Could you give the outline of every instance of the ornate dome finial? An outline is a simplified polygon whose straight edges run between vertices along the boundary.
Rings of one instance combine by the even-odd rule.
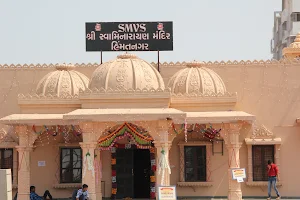
[[[116,56],[118,57],[116,58],[123,59],[134,59],[138,58],[136,55],[128,53],[129,52],[125,52],[124,54]]]
[[[56,66],[56,70],[65,71],[67,71],[74,70],[75,66],[70,63],[69,64],[63,63],[61,64],[57,64]]]
[[[283,49],[283,55],[286,59],[287,58],[291,59],[298,58],[300,57],[300,32],[298,32],[295,39],[293,43],[292,43],[287,47]]]
[[[188,67],[202,67],[204,63],[199,61],[193,60],[195,61],[189,62],[185,65]]]

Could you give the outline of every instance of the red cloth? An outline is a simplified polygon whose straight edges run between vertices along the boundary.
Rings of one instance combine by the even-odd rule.
[[[269,177],[273,177],[278,175],[278,168],[276,164],[272,164],[268,165],[268,175]]]

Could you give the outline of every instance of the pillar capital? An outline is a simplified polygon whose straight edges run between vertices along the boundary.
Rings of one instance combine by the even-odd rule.
[[[230,134],[239,134],[240,132],[241,127],[242,129],[243,124],[241,123],[227,123],[226,125],[225,123],[225,128],[228,132]]]
[[[94,130],[94,123],[92,122],[81,122],[79,125],[82,131],[87,133],[95,131]]]
[[[16,149],[19,153],[22,152],[29,152],[33,151],[34,147],[32,146],[17,146],[15,147]]]
[[[28,132],[28,128],[27,125],[18,125],[14,126],[15,131],[18,135],[19,137],[19,134],[26,134]]]
[[[163,141],[154,141],[153,143],[156,148],[168,148],[168,150],[171,148],[172,144],[172,142],[168,141],[167,142]]]
[[[232,148],[236,149],[240,149],[242,145],[242,143],[227,143],[226,146],[228,149]]]
[[[167,120],[158,120],[157,123],[157,130],[160,131],[168,131],[172,124],[172,122],[173,121],[169,120],[165,119]]]
[[[81,142],[79,143],[82,149],[87,149],[85,148],[90,149],[95,149],[96,148],[98,143],[96,142]]]

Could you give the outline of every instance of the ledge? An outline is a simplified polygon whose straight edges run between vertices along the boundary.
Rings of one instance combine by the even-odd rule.
[[[81,183],[64,183],[60,184],[55,184],[54,183],[53,188],[57,189],[61,189],[74,188],[79,188],[81,187]]]
[[[213,186],[213,182],[178,182],[177,185],[181,187],[209,187]]]
[[[250,181],[252,182],[246,182],[246,185],[252,187],[257,187],[266,186],[267,187],[268,186],[268,182],[266,181],[256,181],[258,182],[254,181]],[[282,182],[277,182],[276,186],[277,185],[278,186],[282,186]]]

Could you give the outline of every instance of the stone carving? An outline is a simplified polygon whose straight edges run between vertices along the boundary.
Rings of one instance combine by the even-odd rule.
[[[45,100],[60,99],[64,99],[68,100],[69,98],[69,100],[74,99],[79,99],[79,95],[75,95],[65,94],[59,96],[55,95],[50,95],[52,94],[46,95],[39,95],[35,93],[33,94],[19,94],[18,97],[19,100]]]
[[[79,89],[84,90],[88,87],[89,79],[83,74],[72,70],[74,67],[71,65],[60,65],[56,66],[56,71],[48,73],[48,74],[44,76],[38,84],[36,91],[37,95],[41,97],[42,96],[49,96],[53,97],[58,96],[62,96],[64,97],[78,95],[79,93]],[[70,70],[72,71],[67,71]]]
[[[220,76],[216,74],[213,70],[203,67],[203,62],[193,62],[187,64],[187,67],[179,71],[174,75],[170,79],[169,84],[168,82],[168,87],[170,87],[173,94],[183,94],[200,93],[209,96],[216,94],[226,94],[226,89],[225,85]]]
[[[258,123],[254,123],[253,126],[253,132],[251,138],[256,139],[270,139],[274,138],[274,134],[263,125],[259,125]]]
[[[173,98],[174,97],[186,97],[190,98],[201,97],[237,97],[237,93],[223,92],[225,93],[218,93],[212,92],[208,94],[204,94],[200,92],[194,92],[192,93],[176,93],[178,94],[173,93],[171,94]]]
[[[127,94],[136,93],[170,93],[170,89],[164,89],[164,90],[160,88],[156,89],[154,88],[146,89],[148,88],[138,89],[135,90],[131,88],[129,89],[122,89],[124,90],[108,88],[108,89],[103,88],[97,89],[99,88],[94,88],[92,89],[86,89],[85,91],[81,91],[80,94],[81,95],[98,94],[115,93],[129,93]]]
[[[127,90],[131,89],[136,90],[138,89],[143,90],[144,88],[148,88],[147,90],[151,88],[157,89],[159,88],[163,89],[165,88],[163,80],[161,76],[152,65],[143,60],[138,58],[131,54],[125,54],[119,56],[114,60],[105,64],[105,69],[101,64],[94,72],[90,84],[90,89],[96,88],[99,90],[103,88],[106,89],[110,88],[113,90]],[[101,79],[98,77],[102,77]]]

